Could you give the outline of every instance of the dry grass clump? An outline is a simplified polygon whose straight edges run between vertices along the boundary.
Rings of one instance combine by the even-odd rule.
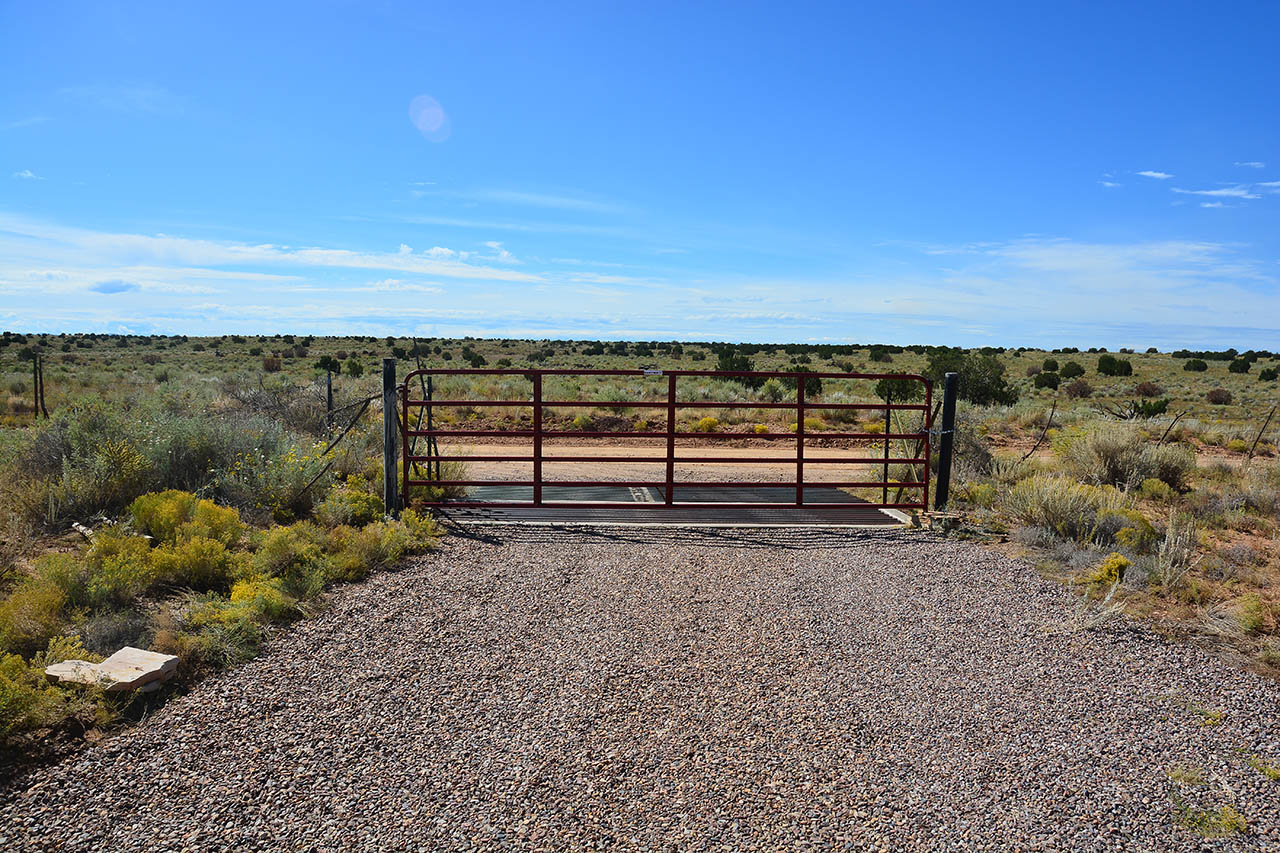
[[[1005,496],[1002,506],[1009,514],[1026,525],[1044,527],[1052,530],[1061,537],[1083,542],[1091,540],[1096,529],[1099,514],[1107,510],[1120,510],[1128,507],[1128,500],[1122,492],[1110,486],[1097,486],[1072,480],[1060,475],[1037,474],[1016,484]]]

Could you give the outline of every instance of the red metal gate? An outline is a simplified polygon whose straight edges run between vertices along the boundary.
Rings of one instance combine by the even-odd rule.
[[[663,505],[766,509],[787,507],[844,508],[850,503],[805,501],[805,489],[881,489],[881,501],[865,501],[864,506],[898,509],[927,509],[932,415],[932,382],[916,374],[666,370],[480,369],[433,369],[412,370],[399,387],[402,412],[402,498],[404,506],[499,507],[618,507],[618,501],[544,500],[544,488],[622,487],[660,490]],[[543,379],[563,376],[664,377],[665,400],[546,400],[543,395]],[[679,409],[783,409],[795,412],[795,432],[681,432],[676,428]],[[601,432],[583,429],[547,429],[543,424],[546,409],[640,408],[666,410],[665,430]],[[895,380],[922,384],[924,403],[838,403],[806,399],[806,379],[829,380]],[[678,381],[687,378],[733,381],[740,379],[777,379],[795,388],[795,402],[696,400],[677,401]],[[435,399],[433,380],[445,376],[523,376],[533,387],[528,400]],[[676,463],[795,464],[794,481],[676,481]],[[664,456],[545,455],[544,441],[561,438],[629,438],[666,439]],[[664,480],[547,480],[542,473],[546,463],[664,463]],[[477,429],[436,426],[433,410],[446,407],[499,407],[532,409],[531,429]],[[786,456],[676,456],[677,440],[703,441],[759,440],[772,445],[784,440],[794,448]],[[806,432],[805,415],[826,410],[865,410],[885,413],[885,432]],[[502,462],[532,464],[532,479],[443,479],[438,475],[443,462]],[[529,438],[531,447],[529,454],[450,455],[439,452],[438,438]],[[532,500],[411,499],[414,488],[495,487],[532,488]],[[737,502],[680,501],[676,492],[681,489],[752,489],[794,489],[794,500]],[[883,445],[880,455],[833,458],[805,458],[806,442],[818,437]],[[884,472],[879,480],[805,481],[807,465],[874,465]],[[920,431],[890,433],[889,428],[891,411],[920,411]],[[915,450],[902,457],[890,456],[891,440],[915,440]],[[888,469],[891,464],[912,465],[909,481],[889,481]],[[916,494],[916,499],[889,498],[889,489]],[[417,439],[427,439],[427,453],[416,454]],[[434,476],[422,477],[422,463],[435,470]],[[412,398],[415,379],[423,396]],[[415,425],[410,418],[414,409],[421,413]]]

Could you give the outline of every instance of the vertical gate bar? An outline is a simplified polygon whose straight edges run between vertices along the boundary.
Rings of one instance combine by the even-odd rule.
[[[939,452],[939,469],[937,477],[934,506],[936,510],[944,510],[948,500],[955,425],[956,400],[958,387],[958,374],[951,372],[945,374],[944,381],[942,419]]]
[[[427,431],[428,429],[427,455],[439,456],[438,449],[435,435],[430,434],[433,429],[433,404],[426,407]],[[434,475],[433,471],[433,463],[429,461],[427,467],[428,479],[441,479],[440,472],[440,463],[437,459],[434,464]],[[426,393],[428,402],[433,401],[433,377],[429,374],[426,378]]]
[[[403,496],[397,503],[395,517],[399,518],[399,509],[410,506],[410,494],[411,464],[410,457],[412,453],[411,440],[409,434],[409,400],[408,379],[398,390],[402,406],[402,416],[399,421],[402,434],[402,442],[403,488],[402,492]]]
[[[891,401],[892,393],[886,393],[885,401],[886,405],[885,412],[885,423],[884,460],[882,476],[882,481],[885,485],[882,488],[882,503],[887,504],[888,500],[887,489],[888,491],[888,474],[891,440],[887,437],[892,433],[891,422]]]
[[[931,461],[933,415],[932,410],[932,384],[931,380],[925,380],[925,409],[923,414],[924,426],[924,463],[922,495],[920,500],[921,508],[927,510],[929,502],[929,492]]]
[[[674,461],[676,418],[676,389],[677,377],[676,373],[670,373],[668,379],[666,471],[665,476],[665,493],[664,500],[667,505],[673,504],[674,494]]]
[[[533,422],[534,440],[533,457],[534,503],[539,506],[542,502],[542,373],[538,371],[533,373]]]
[[[796,491],[796,505],[801,506],[804,502],[804,443],[805,439],[804,422],[805,396],[805,380],[803,376],[797,376],[797,424],[796,428],[797,438]]]

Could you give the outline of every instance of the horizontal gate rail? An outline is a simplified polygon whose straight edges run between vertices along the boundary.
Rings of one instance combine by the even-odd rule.
[[[402,412],[402,493],[407,507],[413,488],[491,486],[532,489],[532,500],[443,499],[416,503],[432,506],[471,507],[619,507],[620,501],[543,499],[544,489],[605,487],[658,490],[665,505],[763,509],[787,507],[848,508],[858,503],[805,500],[805,490],[881,489],[881,501],[860,503],[884,509],[923,509],[927,507],[931,455],[932,389],[930,380],[915,374],[673,370],[431,368],[409,372],[399,389]],[[543,379],[560,376],[665,378],[666,399],[594,400],[544,400]],[[789,432],[678,431],[675,413],[680,409],[748,409],[793,411],[797,420]],[[666,409],[666,429],[606,431],[544,428],[544,413],[559,408]],[[829,380],[893,380],[922,383],[925,402],[842,403],[806,399],[806,379]],[[733,380],[745,378],[778,379],[791,384],[795,402],[726,400],[679,401],[676,394],[678,378]],[[500,429],[437,428],[429,417],[427,429],[410,427],[410,409],[429,412],[450,407],[532,408],[532,428]],[[533,389],[530,399],[432,399],[430,378],[442,376],[502,376],[528,379]],[[679,464],[795,464],[795,477],[784,481],[676,481],[673,468]],[[664,480],[546,479],[543,467],[559,463],[666,465]],[[435,464],[466,461],[532,464],[534,476],[502,480],[441,477],[413,478],[412,473],[419,463]],[[665,454],[548,454],[546,442],[563,438],[608,438],[665,439]],[[753,440],[794,442],[794,455],[744,456],[677,455],[677,441]],[[443,437],[531,438],[532,454],[441,454],[434,440]],[[807,429],[804,416],[825,411],[884,412],[886,430],[879,432],[841,432]],[[676,501],[677,490],[794,489],[794,501]],[[883,443],[884,455],[847,457],[807,456],[806,451],[823,449],[806,443],[825,439]],[[817,481],[805,478],[804,465],[873,465],[883,468],[881,478]],[[921,412],[923,428],[917,432],[888,432],[893,411]],[[888,478],[889,465],[923,465],[921,477],[896,482]],[[891,456],[890,441],[917,441],[915,452],[901,457]],[[411,380],[425,375],[426,399],[410,399]],[[919,490],[919,500],[889,500],[889,490]],[[416,455],[410,440],[427,437],[428,452]],[[638,445],[632,451],[657,450],[657,445]]]

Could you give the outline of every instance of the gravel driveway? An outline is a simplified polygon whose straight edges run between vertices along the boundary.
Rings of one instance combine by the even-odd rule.
[[[286,632],[265,656],[173,700],[157,716],[57,766],[35,773],[0,806],[0,849],[842,849],[1280,849],[1280,786],[1248,763],[1254,755],[1280,763],[1279,686],[1123,623],[1097,632],[1063,632],[1072,598],[1026,565],[965,544],[931,539],[928,534],[635,530],[607,534],[553,529],[492,528],[449,540],[442,552],[335,594],[329,611]],[[1249,822],[1246,833],[1209,841],[1177,820],[1230,804]]]

